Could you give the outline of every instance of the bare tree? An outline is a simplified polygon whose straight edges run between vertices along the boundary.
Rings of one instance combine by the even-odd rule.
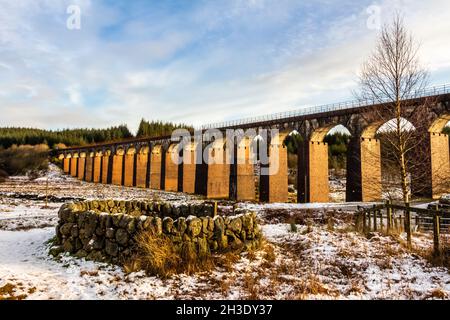
[[[375,51],[363,65],[359,76],[360,88],[359,98],[372,100],[381,106],[374,113],[372,122],[382,124],[380,139],[383,139],[382,143],[388,151],[389,157],[385,161],[391,161],[398,174],[402,196],[402,200],[406,203],[410,201],[411,177],[412,166],[420,163],[413,161],[408,156],[420,143],[422,128],[418,128],[420,121],[414,123],[414,128],[406,119],[416,119],[420,113],[424,113],[426,108],[423,104],[414,108],[406,104],[408,100],[427,86],[428,72],[420,67],[418,56],[418,46],[409,32],[405,28],[403,18],[397,13],[391,22],[383,26]]]

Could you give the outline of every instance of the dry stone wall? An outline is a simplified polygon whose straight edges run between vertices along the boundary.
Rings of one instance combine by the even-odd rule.
[[[92,260],[116,263],[121,263],[133,254],[136,249],[136,236],[141,232],[152,232],[159,236],[166,236],[177,247],[188,245],[200,256],[207,254],[230,250],[238,250],[254,248],[259,245],[261,238],[261,231],[254,212],[237,211],[231,216],[214,215],[214,205],[207,203],[200,203],[175,205],[165,202],[129,201],[107,200],[103,201],[89,201],[65,203],[58,212],[59,220],[56,230],[56,241],[51,251],[53,255],[66,252]]]

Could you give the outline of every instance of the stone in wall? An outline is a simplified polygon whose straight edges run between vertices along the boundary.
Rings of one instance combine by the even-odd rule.
[[[150,231],[159,236],[166,236],[176,248],[181,248],[188,253],[193,251],[200,257],[213,253],[228,250],[238,250],[254,248],[259,245],[261,238],[261,231],[254,212],[238,211],[236,215],[230,216],[214,215],[214,207],[209,203],[198,203],[175,205],[165,202],[109,200],[93,200],[95,201],[75,202],[64,204],[58,212],[59,220],[56,230],[56,246],[52,249],[52,253],[68,252],[77,256],[93,260],[110,262],[119,264],[132,255],[136,248],[136,237],[139,233]]]

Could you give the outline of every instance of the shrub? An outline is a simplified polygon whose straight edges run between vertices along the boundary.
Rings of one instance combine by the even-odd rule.
[[[16,146],[14,145],[7,149],[0,149],[0,169],[7,173],[9,175],[20,175],[34,173],[38,171],[48,169],[48,146],[44,144],[32,146],[28,145]]]

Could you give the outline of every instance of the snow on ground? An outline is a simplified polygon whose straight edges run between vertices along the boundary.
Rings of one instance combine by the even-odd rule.
[[[12,199],[0,197],[0,230],[23,230],[35,228],[42,228],[56,225],[58,218],[57,213],[61,204],[59,203],[48,203],[46,207],[45,201],[34,201],[23,199]]]
[[[191,275],[177,275],[164,279],[148,276],[141,272],[127,274],[119,267],[77,259],[67,255],[56,260],[48,255],[48,242],[54,235],[58,209],[64,198],[77,197],[89,199],[94,197],[115,198],[141,198],[172,199],[178,201],[195,200],[195,197],[158,191],[91,184],[66,177],[58,171],[50,173],[48,195],[52,196],[48,209],[42,197],[45,193],[46,178],[29,181],[25,179],[12,179],[0,185],[0,298],[55,299],[299,299],[411,299],[448,298],[450,291],[450,276],[447,268],[432,267],[425,259],[408,251],[395,238],[374,234],[368,239],[352,231],[348,212],[354,204],[330,204],[320,205],[280,204],[260,205],[244,203],[239,205],[259,212],[263,225],[263,232],[267,240],[260,251],[223,256],[212,270]],[[293,225],[291,221],[305,221],[298,217],[306,211],[308,215],[315,212],[319,218],[307,223]],[[432,239],[414,237],[424,246],[430,245]],[[280,208],[292,214],[286,216],[276,213]],[[274,213],[272,217],[261,214],[265,211]],[[334,223],[325,223],[331,218]]]
[[[263,229],[266,236],[269,241],[291,248],[296,254],[301,253],[301,258],[296,265],[298,274],[302,275],[309,274],[315,277],[315,281],[324,288],[325,296],[330,295],[338,298],[359,299],[420,299],[429,298],[439,293],[447,297],[450,292],[450,275],[447,268],[434,268],[422,258],[409,252],[392,238],[375,234],[370,240],[354,232],[332,231],[322,228],[313,227],[309,231],[304,228],[294,233],[287,231],[290,225],[278,224],[276,225],[265,225]],[[318,295],[306,294],[305,298],[314,298]]]
[[[172,201],[184,201],[197,199],[198,197],[181,193],[177,193],[141,188],[135,188],[86,182],[61,174],[61,170],[56,166],[51,163],[49,172],[44,176],[31,181],[26,177],[13,177],[5,182],[0,184],[0,196],[9,197],[13,196],[16,197],[20,196],[27,197],[33,196],[43,201],[46,195],[62,198],[101,199],[158,199]]]
[[[266,204],[248,203],[243,203],[239,204],[239,207],[257,211],[263,209],[268,210],[268,209],[272,210],[285,209],[289,210],[308,209],[320,209],[337,210],[341,209],[352,210],[356,210],[358,206],[368,205],[367,203],[361,202],[345,202],[341,203],[270,203]]]

